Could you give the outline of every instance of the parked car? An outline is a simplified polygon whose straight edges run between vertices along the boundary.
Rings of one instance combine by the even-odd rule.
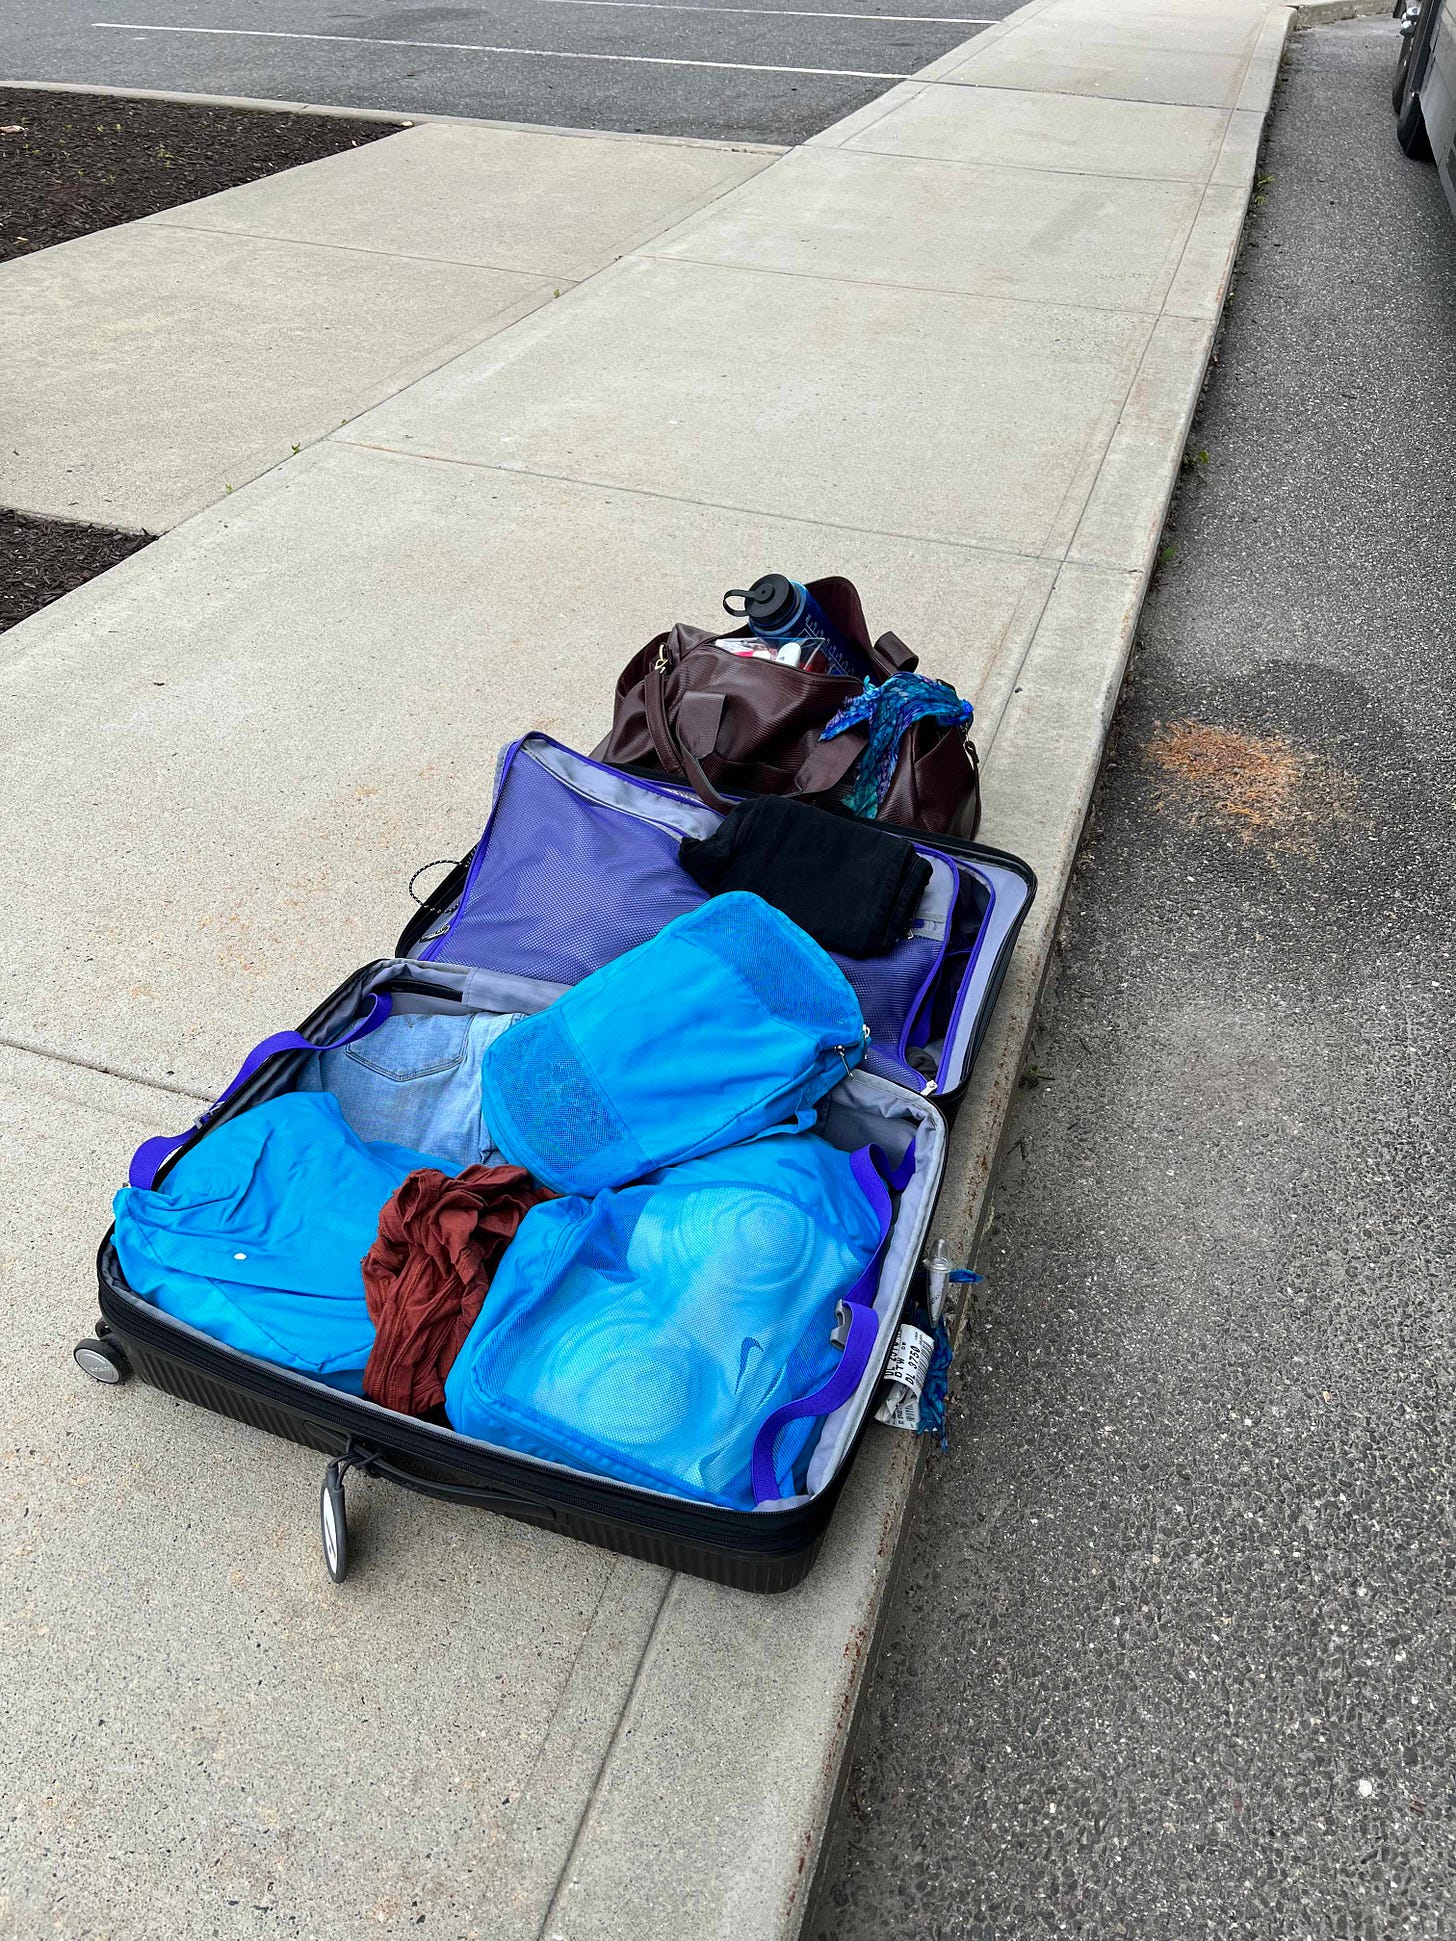
[[[1456,213],[1456,0],[1396,0],[1394,15],[1400,19],[1401,49],[1392,91],[1398,141],[1405,152],[1413,158],[1435,162],[1449,203]]]

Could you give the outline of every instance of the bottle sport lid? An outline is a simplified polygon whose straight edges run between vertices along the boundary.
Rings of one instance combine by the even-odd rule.
[[[798,616],[805,594],[801,585],[781,574],[768,574],[761,577],[749,589],[730,589],[723,597],[723,609],[733,617],[746,619],[753,628],[771,631],[791,624]],[[732,605],[733,601],[742,601],[742,606]]]

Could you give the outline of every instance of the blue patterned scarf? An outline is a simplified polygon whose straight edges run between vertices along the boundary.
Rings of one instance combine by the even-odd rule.
[[[877,817],[890,785],[902,737],[919,720],[927,717],[943,727],[972,722],[973,704],[960,698],[949,684],[915,673],[895,674],[878,686],[866,679],[863,693],[842,706],[822,732],[821,739],[830,740],[849,728],[869,723],[869,737],[852,790],[844,802],[851,812],[867,820]]]

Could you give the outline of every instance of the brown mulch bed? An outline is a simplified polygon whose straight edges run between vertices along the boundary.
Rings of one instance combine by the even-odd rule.
[[[151,536],[19,514],[0,509],[0,632],[150,543]]]
[[[103,228],[126,222],[396,133],[392,123],[0,87],[0,263]],[[0,510],[0,632],[148,544],[150,537]]]
[[[132,220],[396,133],[394,124],[310,115],[189,105],[11,87],[0,89],[0,262],[97,230]]]

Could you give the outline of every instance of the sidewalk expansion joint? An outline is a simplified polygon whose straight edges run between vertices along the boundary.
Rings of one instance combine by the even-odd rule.
[[[604,1747],[574,1835],[558,1876],[538,1932],[537,1941],[556,1941],[553,1925],[563,1893],[569,1889],[572,1872],[606,1774],[611,1764],[644,1674],[652,1656],[663,1617],[679,1576],[675,1571],[668,1577],[649,1632],[611,1733]]]
[[[1005,176],[1050,176],[1084,182],[1135,182],[1173,188],[1183,187],[1202,188],[1209,182],[1212,166],[1199,174],[1179,176],[1143,173],[1100,166],[1094,171],[1072,166],[1060,168],[1048,162],[1034,163],[948,155],[906,149],[884,150],[871,147],[837,146],[812,141],[802,146],[810,154],[828,153],[880,163],[911,162]],[[1234,110],[1210,110],[1222,116],[1226,125]]]
[[[315,237],[278,235],[264,230],[221,227],[175,217],[168,211],[146,219],[149,225],[256,242],[261,241],[289,247],[320,249],[397,261],[413,261],[466,269],[476,269],[517,277],[536,284],[548,282],[562,289],[575,286],[583,278],[563,274],[552,269],[483,261],[473,258],[438,256],[323,240]]]
[[[90,1071],[149,1089],[187,1098],[210,1105],[215,1102],[215,1094],[177,1082],[171,1082],[123,1065],[91,1059],[8,1034],[0,1034],[0,1047],[76,1068]]]
[[[420,451],[348,437],[340,430],[319,442],[404,460],[457,466],[471,470],[495,472],[510,477],[536,478],[577,486],[584,489],[696,506],[705,509],[874,538],[888,538],[993,558],[1061,564],[1066,548],[1040,551],[893,528],[861,526],[819,515],[796,514],[763,505],[704,499],[629,483],[548,471],[518,463],[508,464],[450,454]]]
[[[774,265],[732,261],[674,253],[666,254],[643,248],[631,252],[632,259],[691,265],[696,268],[831,283],[850,288],[884,288],[928,297],[961,298],[1045,311],[1067,312],[1077,315],[1142,319],[1162,314],[1161,302],[1142,307],[1114,304],[1073,303],[1042,296],[1019,296],[986,287],[905,282],[889,278],[839,274],[831,271],[780,268]],[[1098,178],[1079,178],[1096,182]],[[1199,188],[1198,183],[1184,185]]]
[[[1234,112],[1237,104],[1238,89],[1231,89],[1223,101],[1150,100],[1146,98],[1095,94],[1069,87],[1060,89],[1047,87],[1035,88],[1014,81],[992,82],[969,78],[938,77],[923,82],[924,86],[950,87],[1000,93],[1034,94],[1049,100],[1094,101],[1120,107],[1162,108],[1230,114]]]

